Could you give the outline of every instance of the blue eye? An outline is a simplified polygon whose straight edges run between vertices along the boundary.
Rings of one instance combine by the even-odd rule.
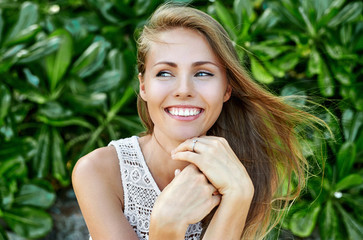
[[[194,75],[197,77],[201,77],[214,76],[214,74],[204,71],[199,71],[201,72],[198,72]]]
[[[155,76],[160,77],[172,77],[172,74],[169,72],[165,71],[161,71]]]

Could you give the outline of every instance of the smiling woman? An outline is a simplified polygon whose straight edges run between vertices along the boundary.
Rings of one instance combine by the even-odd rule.
[[[138,103],[139,114],[147,130],[142,136],[112,141],[109,146],[96,150],[79,160],[72,175],[75,192],[90,233],[93,239],[262,239],[279,220],[272,210],[284,207],[291,198],[297,196],[304,185],[304,171],[306,162],[302,155],[295,129],[299,125],[315,123],[323,124],[319,119],[284,104],[281,99],[272,95],[253,82],[240,64],[231,40],[219,23],[205,13],[189,7],[167,4],[160,7],[153,15],[141,33],[138,43],[138,65],[140,88]],[[291,181],[293,176],[299,181],[294,193],[289,187],[282,195],[281,190],[283,180]]]

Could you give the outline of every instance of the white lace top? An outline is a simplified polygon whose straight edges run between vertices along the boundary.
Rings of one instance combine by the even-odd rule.
[[[151,174],[141,151],[137,136],[132,137],[115,141],[111,141],[109,145],[115,146],[119,161],[122,181],[124,194],[124,213],[127,219],[137,234],[139,239],[148,240],[148,236],[151,212],[156,199],[160,193],[160,190],[157,185]],[[193,224],[188,227],[185,237],[186,240],[199,240],[202,231],[201,222]]]

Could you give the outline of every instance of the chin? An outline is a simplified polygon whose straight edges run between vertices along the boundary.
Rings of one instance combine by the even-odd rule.
[[[201,136],[206,134],[206,132],[198,131],[193,130],[195,131],[189,130],[191,131],[186,130],[184,131],[176,132],[172,133],[173,135],[171,137],[175,138],[177,141],[182,142],[188,139],[189,139]]]

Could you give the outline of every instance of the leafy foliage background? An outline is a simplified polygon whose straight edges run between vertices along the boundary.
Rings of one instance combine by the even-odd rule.
[[[162,1],[132,0],[99,0],[15,1],[7,0],[0,3],[0,239],[8,239],[6,232],[12,231],[22,237],[36,239],[44,236],[52,229],[52,220],[46,209],[54,203],[57,190],[70,187],[70,173],[77,159],[97,147],[105,146],[111,140],[139,133],[142,128],[136,112],[136,68],[135,30],[142,26],[153,11]],[[363,172],[361,168],[363,160],[363,22],[361,1],[331,0],[236,0],[222,1],[192,1],[192,5],[210,14],[224,25],[237,47],[241,61],[246,65],[254,79],[280,96],[299,95],[299,100],[290,103],[311,109],[331,127],[335,138],[323,131],[323,138],[312,132],[305,144],[305,154],[310,160],[313,150],[320,150],[319,161],[315,164],[304,195],[298,199],[285,217],[281,227],[301,238],[311,237],[317,239],[363,239]],[[278,228],[268,238],[277,239]],[[318,104],[311,104],[310,98],[314,100]]]

